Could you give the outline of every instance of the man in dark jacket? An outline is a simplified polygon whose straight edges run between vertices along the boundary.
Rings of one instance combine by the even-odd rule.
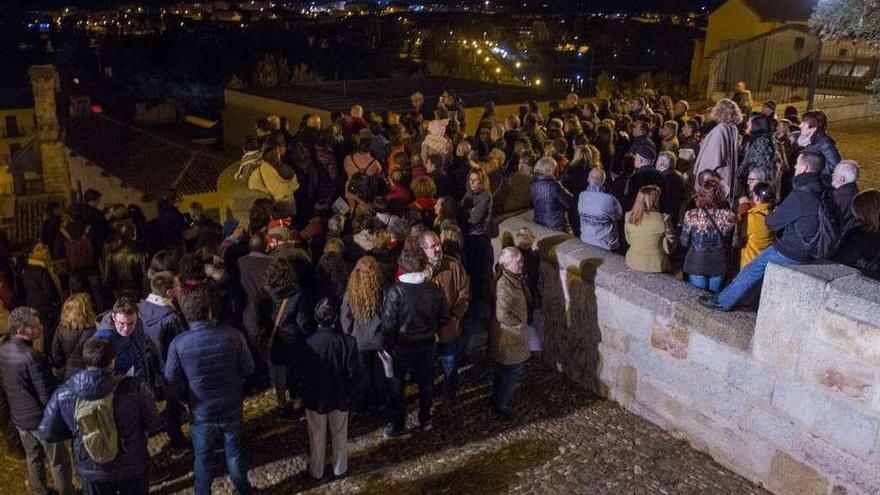
[[[114,304],[112,309],[100,316],[95,336],[109,338],[113,344],[116,352],[115,369],[121,374],[137,377],[146,383],[151,383],[150,350],[146,338],[142,322],[138,316],[138,306],[135,301],[126,297],[121,297]]]
[[[168,394],[175,399],[187,402],[191,416],[191,428],[195,458],[194,463],[195,495],[210,495],[213,478],[212,455],[214,437],[223,435],[227,470],[238,495],[249,495],[252,489],[244,465],[241,436],[242,410],[242,381],[254,371],[254,363],[243,336],[238,330],[225,326],[218,326],[212,322],[209,296],[203,288],[182,293],[181,308],[184,317],[189,323],[189,329],[176,337],[171,343],[166,362],[165,379]]]
[[[40,232],[40,241],[49,247],[53,259],[59,259],[64,258],[63,244],[57,242],[61,226],[61,217],[62,209],[60,205],[57,201],[53,201],[48,204],[47,209],[48,217],[43,221]]]
[[[637,194],[642,187],[649,185],[655,185],[661,188],[661,204],[663,204],[665,182],[664,178],[661,174],[654,166],[656,155],[655,151],[651,148],[647,146],[642,146],[635,151],[634,162],[635,171],[627,180],[625,191],[621,202],[624,212],[632,210]]]
[[[350,396],[359,378],[358,348],[355,338],[340,331],[335,326],[338,316],[338,311],[331,299],[325,298],[320,301],[315,309],[315,317],[319,328],[306,339],[303,358],[304,388],[303,398],[308,426],[310,456],[309,475],[320,480],[324,474],[326,445],[328,429],[332,440],[333,475],[341,476],[347,471],[347,431]]]
[[[249,341],[249,346],[252,351],[256,351],[260,348],[258,343],[260,331],[259,321],[256,308],[267,269],[272,260],[266,253],[266,244],[263,236],[258,234],[251,237],[249,243],[250,253],[238,259],[238,268],[241,286],[247,297],[247,303],[244,310],[243,319],[244,328]],[[266,356],[255,355],[261,368]]]
[[[535,178],[531,185],[531,197],[533,209],[533,219],[535,223],[557,231],[571,233],[568,217],[568,213],[575,203],[574,197],[553,175],[558,163],[551,157],[542,157],[536,164],[534,168]]]
[[[47,357],[33,348],[33,341],[43,336],[43,327],[38,312],[31,307],[18,307],[11,312],[8,319],[9,340],[0,347],[0,375],[9,405],[12,422],[17,429],[27,458],[28,480],[32,491],[39,495],[54,493],[47,485],[44,461],[48,456],[56,490],[63,494],[73,494],[74,490],[68,453],[63,443],[47,442],[41,439],[37,432],[46,405],[57,386]]]
[[[427,279],[425,255],[417,245],[404,250],[399,259],[399,264],[404,273],[396,284],[389,289],[383,304],[381,354],[383,361],[391,361],[393,376],[391,380],[391,423],[384,430],[385,439],[406,437],[406,405],[404,395],[405,377],[408,371],[419,387],[419,416],[420,428],[424,431],[431,429],[431,410],[433,398],[433,362],[436,345],[436,334],[449,321],[449,308],[442,290]]]
[[[155,372],[150,383],[158,390],[164,391],[164,370],[168,349],[174,337],[183,332],[186,327],[186,322],[173,303],[172,299],[176,290],[176,277],[170,272],[165,271],[154,274],[151,280],[151,293],[138,304],[138,319],[142,324],[147,342],[151,349],[155,367],[151,367]],[[183,408],[183,404],[165,395],[166,403],[165,413],[167,430],[170,440],[172,458],[180,458],[188,448],[181,428]]]
[[[112,342],[106,338],[91,338],[84,344],[83,357],[86,368],[76,374],[56,391],[47,405],[39,430],[39,436],[48,442],[59,442],[72,438],[77,472],[83,483],[83,494],[123,493],[135,495],[147,495],[149,491],[149,470],[150,460],[147,444],[149,433],[156,420],[156,407],[150,389],[142,381],[129,377],[122,377],[114,373],[114,361],[116,354]],[[113,417],[119,441],[119,449],[115,458],[105,463],[96,462],[85,448],[75,416],[78,402],[99,400],[113,393]]]
[[[102,211],[97,208],[102,195],[99,191],[92,189],[87,189],[83,196],[82,215],[82,219],[89,228],[94,248],[94,252],[97,257],[100,253],[104,242],[110,234],[110,226]]]
[[[730,311],[750,289],[762,280],[768,264],[791,265],[803,264],[812,260],[812,250],[809,241],[815,237],[819,227],[819,208],[824,189],[820,174],[825,162],[821,155],[811,152],[803,152],[798,156],[793,181],[793,190],[779,206],[766,217],[766,225],[776,234],[776,241],[742,269],[732,282],[717,296],[702,296],[698,302],[709,308],[725,311]]]
[[[25,245],[25,250],[29,255],[21,274],[22,284],[24,288],[26,304],[37,311],[46,329],[43,348],[47,355],[51,355],[51,345],[59,319],[61,303],[58,286],[56,280],[48,270],[48,263],[50,259],[48,247],[44,244],[37,242],[31,242]]]
[[[860,192],[857,183],[860,168],[857,162],[850,160],[841,160],[834,169],[831,181],[831,185],[834,189],[833,196],[839,223],[842,229],[842,232],[846,232],[855,226],[852,208],[852,202],[854,197]]]
[[[660,173],[664,181],[662,189],[663,193],[660,205],[660,209],[661,213],[670,215],[673,225],[678,227],[682,205],[686,196],[686,192],[685,179],[675,168],[677,158],[675,154],[665,151],[659,154],[657,161],[657,169]]]

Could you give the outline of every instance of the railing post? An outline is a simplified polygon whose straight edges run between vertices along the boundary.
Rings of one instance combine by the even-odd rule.
[[[807,111],[812,110],[814,106],[819,77],[819,69],[821,61],[821,57],[823,44],[821,37],[819,37],[817,42],[815,56],[812,66],[807,98]]]

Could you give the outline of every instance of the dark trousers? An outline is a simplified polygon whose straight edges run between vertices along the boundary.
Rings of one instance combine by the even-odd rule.
[[[494,408],[501,411],[508,412],[512,410],[515,397],[515,393],[518,382],[525,369],[525,362],[522,363],[509,365],[496,364],[494,369],[492,394],[490,398],[490,401]]]
[[[356,411],[362,411],[369,408],[382,409],[388,406],[389,394],[387,387],[387,380],[384,374],[384,368],[376,350],[359,351],[360,376],[352,400],[352,408]]]
[[[465,265],[466,270],[470,277],[471,296],[472,300],[489,300],[489,290],[490,270],[493,265],[494,258],[492,250],[490,238],[487,236],[474,236],[468,235],[465,239],[464,243]]]
[[[394,377],[390,379],[391,397],[391,423],[394,429],[399,431],[406,429],[406,403],[404,393],[406,375],[408,371],[411,378],[417,385],[419,390],[419,424],[424,424],[431,420],[431,410],[433,399],[433,363],[436,344],[432,341],[422,344],[406,344],[398,345],[391,353],[394,371]]]
[[[29,431],[18,428],[18,430],[22,444],[26,454],[28,475],[31,491],[38,495],[46,495],[53,493],[48,486],[44,463],[47,458],[49,463],[55,485],[55,490],[62,495],[72,495],[74,491],[72,480],[71,462],[66,448],[63,442],[47,443],[41,440],[38,436],[36,430]]]
[[[2,383],[0,383],[0,425],[6,445],[7,450],[11,453],[15,453],[19,455],[24,453],[20,438],[18,431],[11,421],[11,415],[5,392],[2,387]]]
[[[100,482],[86,480],[82,480],[83,485],[82,494],[85,495],[149,495],[149,472],[139,476],[125,480],[118,481]]]
[[[176,449],[184,449],[189,446],[182,431],[183,417],[185,406],[179,401],[166,396],[166,404],[164,413],[166,421],[166,429],[169,436],[171,446]]]

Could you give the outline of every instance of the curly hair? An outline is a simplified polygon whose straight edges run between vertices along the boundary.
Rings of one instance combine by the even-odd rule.
[[[84,292],[79,292],[73,294],[67,298],[63,305],[60,317],[59,326],[70,331],[78,331],[94,327],[96,318],[95,312],[89,294]]]
[[[728,207],[725,190],[720,181],[711,179],[705,181],[699,188],[695,200],[697,208],[714,209],[722,209]]]
[[[360,323],[368,321],[374,317],[380,310],[383,297],[383,292],[381,284],[380,266],[376,258],[369,256],[363,256],[356,264],[350,275],[346,289],[348,303],[355,320]]]
[[[433,179],[427,176],[420,176],[412,181],[411,188],[413,193],[416,198],[432,198],[436,195],[437,189]]]
[[[298,279],[296,269],[292,261],[287,258],[281,257],[272,260],[266,272],[265,279],[265,283],[266,287],[272,290],[285,289],[293,286],[298,283]]]
[[[720,124],[725,124],[738,125],[742,122],[743,118],[741,110],[732,100],[725,98],[716,103],[711,112],[712,119]]]

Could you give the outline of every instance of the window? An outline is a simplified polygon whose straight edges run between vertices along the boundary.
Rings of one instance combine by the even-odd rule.
[[[842,48],[838,50],[838,55],[841,57],[846,57],[848,54],[848,49],[844,48]]]
[[[847,63],[836,63],[829,69],[828,74],[834,76],[849,76],[853,68],[853,64]]]
[[[10,146],[10,162],[17,157],[20,151],[21,147],[20,143],[11,143]]]
[[[805,38],[803,37],[797,37],[795,38],[794,39],[794,49],[799,50],[800,50],[804,49],[805,45]]]
[[[853,69],[852,73],[852,77],[861,78],[866,76],[871,70],[871,65],[865,65],[859,64],[861,65],[856,65]]]
[[[16,117],[14,116],[6,116],[5,120],[6,128],[6,137],[10,138],[13,137],[19,137],[20,135]]]

